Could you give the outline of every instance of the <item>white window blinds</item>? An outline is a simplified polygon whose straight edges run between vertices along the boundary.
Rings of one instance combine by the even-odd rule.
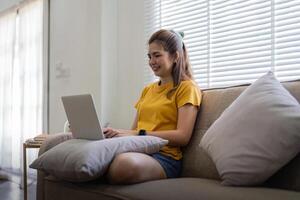
[[[149,1],[145,0],[145,18],[146,22],[145,37],[147,40],[153,32],[161,28],[172,29],[185,32],[184,42],[186,43],[189,53],[195,79],[201,88],[218,87],[248,83],[252,82],[265,73],[270,70],[274,71],[279,80],[288,80],[300,78],[300,18],[300,2],[295,0],[294,1],[280,0],[252,0],[250,1],[238,0],[163,0]],[[145,84],[151,81],[151,73],[147,65]]]
[[[183,31],[185,34],[184,41],[188,48],[188,52],[190,57],[190,61],[193,67],[194,76],[200,85],[205,85],[207,88],[208,70],[208,22],[208,3],[205,1],[186,0],[182,1],[178,0],[169,0],[165,1],[159,0],[152,1],[145,1],[146,24],[145,33],[146,40],[148,40],[152,33],[161,28],[168,29],[172,29],[178,31]],[[155,79],[147,64],[145,72],[145,85]]]
[[[274,15],[275,21],[275,36],[274,40],[275,56],[275,70],[276,74],[281,80],[285,80],[296,79],[300,77],[300,0],[275,0],[274,10],[275,16]]]
[[[228,85],[240,84],[246,82],[251,82],[269,69],[271,65],[271,21],[270,2],[263,0],[255,1],[219,1],[211,1],[210,10],[210,78],[209,87],[216,87]]]

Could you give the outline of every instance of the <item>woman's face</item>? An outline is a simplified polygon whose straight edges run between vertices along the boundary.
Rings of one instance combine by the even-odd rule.
[[[154,42],[152,42],[149,46],[149,50],[148,54],[149,60],[149,64],[151,68],[155,75],[161,78],[168,78],[172,77],[172,68],[174,61],[174,60],[169,53],[170,52],[165,51],[162,45],[158,43]]]

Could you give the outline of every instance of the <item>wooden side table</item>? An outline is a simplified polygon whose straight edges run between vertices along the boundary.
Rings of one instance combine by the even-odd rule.
[[[27,200],[27,149],[30,148],[40,148],[41,144],[33,144],[28,142],[24,142],[23,145],[23,182],[24,196],[24,200]]]

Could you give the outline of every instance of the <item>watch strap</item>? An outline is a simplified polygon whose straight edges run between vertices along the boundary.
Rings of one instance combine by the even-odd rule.
[[[143,136],[147,135],[146,132],[146,130],[142,129],[140,129],[138,133],[139,136]]]

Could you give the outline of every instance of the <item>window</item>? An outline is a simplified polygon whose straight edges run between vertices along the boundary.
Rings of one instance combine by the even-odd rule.
[[[21,148],[22,144],[25,140],[42,132],[43,118],[42,112],[43,108],[43,29],[43,0],[30,0],[22,3],[17,7],[11,9],[0,15],[0,64],[1,68],[0,73],[0,168],[19,172],[21,164]],[[33,153],[30,157],[29,158],[33,157]]]
[[[228,86],[252,82],[268,71],[272,70],[280,81],[296,79],[300,79],[300,2],[296,0],[252,0],[250,1],[238,0],[161,0],[151,1],[145,0],[145,38],[148,39],[153,32],[161,28],[172,29],[185,32],[185,36],[184,41],[188,49],[195,79],[201,88],[207,88]],[[145,82],[147,83],[154,80],[148,68],[145,72]]]

